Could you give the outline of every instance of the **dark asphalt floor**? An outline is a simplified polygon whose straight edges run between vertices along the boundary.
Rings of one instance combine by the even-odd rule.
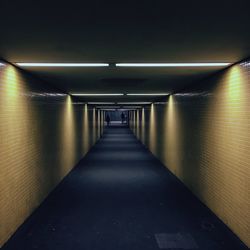
[[[28,250],[32,249],[51,250],[156,250],[161,248],[166,249],[242,250],[248,248],[206,207],[141,144],[134,136],[129,129],[117,126],[106,130],[103,136],[67,177],[57,187],[34,213],[16,232],[3,248],[5,250],[13,249]]]

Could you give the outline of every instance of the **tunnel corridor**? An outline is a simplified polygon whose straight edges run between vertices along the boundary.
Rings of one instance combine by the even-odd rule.
[[[6,250],[29,250],[33,249],[54,250],[195,250],[244,250],[250,247],[250,65],[249,0],[227,1],[180,0],[176,1],[147,1],[51,0],[0,0],[0,171],[0,248]]]
[[[3,248],[4,250],[19,249],[64,250],[73,249],[97,250],[124,249],[139,250],[137,249],[152,250],[161,248],[172,249],[225,249],[229,250],[242,249],[247,249],[227,227],[205,206],[137,140],[128,127],[116,125],[106,129],[102,137],[90,151],[49,196],[36,211],[18,230]]]

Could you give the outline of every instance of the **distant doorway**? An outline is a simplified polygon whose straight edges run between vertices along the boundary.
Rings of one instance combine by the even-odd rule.
[[[128,111],[126,110],[116,110],[112,111],[105,111],[105,126],[128,126]]]

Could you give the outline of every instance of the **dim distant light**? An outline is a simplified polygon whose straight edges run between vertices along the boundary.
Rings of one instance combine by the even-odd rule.
[[[96,108],[101,109],[118,109],[121,107],[119,106],[99,106]]]
[[[127,105],[144,105],[151,104],[151,102],[119,102],[116,104]]]
[[[143,107],[141,106],[124,106],[121,108],[126,109],[139,109]]]
[[[219,62],[221,63],[117,63],[116,66],[119,67],[216,67],[227,66],[231,64],[232,63]]]
[[[115,104],[115,102],[88,102],[88,104],[93,105],[106,105]]]
[[[107,67],[110,65],[107,63],[29,63],[17,62],[16,65],[23,67]]]

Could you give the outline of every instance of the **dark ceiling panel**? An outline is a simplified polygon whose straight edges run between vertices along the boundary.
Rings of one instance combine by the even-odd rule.
[[[250,55],[250,34],[249,29],[250,17],[249,13],[250,5],[250,0],[227,1],[223,0],[219,1],[115,1],[53,1],[49,0],[37,1],[31,1],[0,0],[1,13],[0,18],[1,23],[0,56],[11,62],[106,62],[110,63],[123,62],[236,62]],[[95,69],[41,69],[29,68],[28,70],[68,92],[77,91],[119,91],[126,92],[143,90],[148,91],[173,91],[210,74],[218,70],[217,68],[209,69],[119,69],[115,68]],[[135,81],[135,79],[147,79],[144,81]],[[129,82],[128,79],[134,79]]]

